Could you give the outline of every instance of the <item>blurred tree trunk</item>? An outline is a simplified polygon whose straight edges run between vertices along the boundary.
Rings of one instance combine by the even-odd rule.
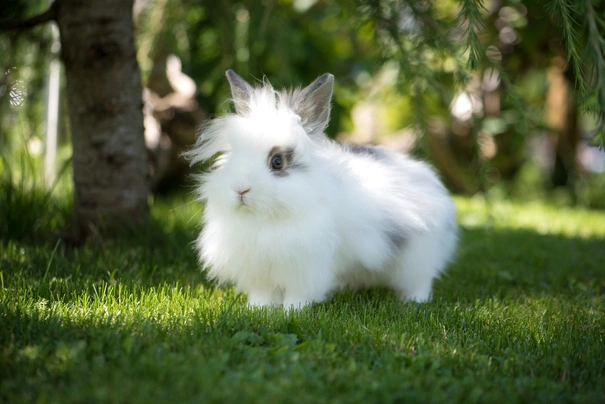
[[[430,126],[426,136],[426,147],[428,148],[432,161],[442,176],[446,183],[454,192],[467,195],[471,195],[479,190],[481,184],[477,181],[476,174],[478,168],[473,162],[475,160],[472,148],[473,144],[470,132],[470,124],[452,118],[448,128],[436,121]]]
[[[145,103],[145,136],[151,164],[151,191],[155,193],[165,193],[178,189],[187,183],[192,172],[190,164],[182,157],[182,153],[190,149],[195,142],[197,130],[207,117],[196,100],[197,86],[191,78],[182,72],[180,59],[173,55],[168,56],[161,46],[156,46],[156,52],[153,58],[153,68],[148,80],[143,99]]]
[[[148,220],[149,167],[144,140],[141,78],[136,56],[132,15],[133,0],[109,0],[101,1],[57,0],[55,17],[60,30],[62,53],[66,76],[66,94],[68,102],[73,148],[73,158],[76,222],[78,230],[87,232],[95,228],[107,233],[112,233],[125,227],[140,225]]]
[[[579,112],[570,90],[573,79],[571,68],[564,72],[564,60],[557,56],[548,71],[548,82],[549,86],[546,103],[548,123],[552,131],[549,139],[553,145],[554,155],[553,170],[551,174],[551,183],[552,187],[568,186],[573,195],[575,178],[581,170],[576,157],[578,145],[580,139]]]

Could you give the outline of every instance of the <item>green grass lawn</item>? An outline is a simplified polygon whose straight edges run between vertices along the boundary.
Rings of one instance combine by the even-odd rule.
[[[461,231],[459,257],[444,277],[435,284],[433,301],[426,304],[401,303],[387,290],[373,289],[359,293],[340,291],[328,301],[293,313],[245,307],[245,296],[211,286],[200,271],[190,245],[196,234],[200,206],[179,201],[155,202],[153,224],[142,235],[114,241],[93,241],[78,250],[21,237],[0,239],[0,403],[60,403],[83,402],[139,403],[182,402],[312,402],[545,402],[605,403],[605,213],[557,208],[538,203],[520,204],[457,198]]]

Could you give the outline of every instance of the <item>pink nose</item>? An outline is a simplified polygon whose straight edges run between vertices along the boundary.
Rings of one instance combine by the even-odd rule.
[[[244,203],[244,195],[250,191],[250,189],[249,188],[244,190],[238,191],[237,192],[239,196],[240,201],[243,203]]]

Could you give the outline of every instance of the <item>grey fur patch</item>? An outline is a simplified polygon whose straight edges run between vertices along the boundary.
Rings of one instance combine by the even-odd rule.
[[[361,155],[366,155],[371,157],[377,160],[382,160],[387,157],[384,151],[380,147],[368,145],[348,145],[348,149],[351,153]]]
[[[307,169],[308,168],[307,165],[300,163],[292,163],[289,168],[303,171]]]
[[[399,250],[405,245],[407,238],[404,231],[396,225],[390,222],[386,227],[384,231],[385,234],[388,238],[390,242],[395,250]]]

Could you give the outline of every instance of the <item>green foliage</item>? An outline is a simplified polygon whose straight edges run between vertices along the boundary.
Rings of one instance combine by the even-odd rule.
[[[582,78],[583,76],[580,52],[578,45],[580,41],[579,26],[575,18],[576,10],[573,3],[568,2],[564,0],[552,0],[546,7],[550,15],[558,20],[562,28],[562,38],[568,50],[567,58],[567,62],[572,62],[577,83],[583,92],[585,89],[585,84]]]
[[[41,120],[43,109],[40,104],[40,98],[43,94],[44,75],[46,71],[47,55],[50,42],[49,30],[39,27],[30,30],[4,31],[0,30],[0,147],[6,147],[9,142],[14,142],[16,137],[21,139],[28,138],[33,134],[37,135],[37,128]],[[11,0],[2,2],[0,9],[0,28],[5,23],[17,21],[24,18],[46,6],[48,2],[39,0],[33,1]],[[24,129],[25,133],[11,133],[15,128]]]
[[[217,289],[200,274],[190,242],[195,236],[200,206],[180,200],[155,202],[151,227],[135,238],[113,241],[94,240],[76,251],[59,244],[40,245],[0,239],[0,401],[13,403],[126,402],[391,402],[396,400],[418,402],[602,402],[605,397],[605,314],[604,252],[605,216],[601,213],[557,208],[538,203],[524,205],[500,202],[489,204],[480,199],[456,199],[463,238],[457,260],[435,287],[433,302],[425,304],[401,303],[387,290],[336,293],[329,301],[295,312],[246,308],[244,296],[236,295],[232,289]]]
[[[23,20],[38,12],[43,12],[48,5],[48,0],[4,0],[0,5],[0,28],[7,23]]]
[[[326,71],[338,76],[340,84],[348,86],[354,84],[356,72],[369,70],[376,67],[381,58],[374,44],[373,27],[370,21],[360,22],[356,14],[338,2],[322,1],[309,3],[310,7],[301,8],[305,4],[293,1],[223,1],[213,4],[195,0],[158,1],[143,10],[139,20],[139,58],[145,76],[152,79],[154,66],[162,61],[170,53],[177,54],[183,59],[184,71],[198,84],[200,92],[199,99],[204,109],[211,113],[227,110],[228,86],[224,74],[227,69],[232,69],[251,82],[264,80],[266,75],[275,87],[304,86]],[[341,130],[339,92],[337,87],[330,135],[334,135]]]
[[[595,10],[595,6],[590,1],[585,0],[583,4],[585,7],[584,14],[587,22],[586,29],[587,45],[585,54],[588,60],[588,76],[586,80],[587,86],[591,86],[587,96],[587,109],[595,114],[598,118],[598,125],[593,142],[603,148],[605,148],[605,34],[605,19],[602,14],[603,8],[602,3],[598,3],[601,12],[600,14]]]
[[[483,58],[484,48],[480,41],[478,33],[485,28],[485,24],[482,13],[486,11],[485,7],[482,0],[460,0],[461,8],[458,18],[458,23],[462,26],[466,24],[465,35],[466,33],[467,49],[469,54],[467,64],[470,70],[476,70],[480,67],[480,63]]]
[[[412,126],[424,133],[428,132],[429,120],[432,116],[447,116],[449,105],[457,90],[469,80],[470,76],[466,64],[460,57],[463,52],[462,41],[455,42],[451,39],[464,35],[464,29],[456,24],[463,16],[453,2],[438,2],[432,3],[416,0],[403,3],[396,1],[359,1],[356,12],[362,21],[375,27],[375,40],[388,67],[396,66],[396,80],[394,85],[401,96],[409,100],[411,120],[405,122],[403,126]],[[478,21],[473,19],[467,30],[467,34],[474,37]],[[472,51],[477,51],[479,45],[476,40]],[[470,18],[476,16],[469,11]]]
[[[183,61],[183,70],[198,83],[200,108],[210,114],[218,114],[229,108],[227,83],[224,77],[225,70],[231,67],[250,80],[269,78],[276,87],[305,84],[328,70],[336,75],[335,101],[329,136],[352,129],[350,111],[361,100],[369,100],[380,107],[378,118],[391,133],[412,126],[427,134],[438,122],[448,137],[449,147],[453,144],[451,106],[454,96],[463,90],[479,93],[487,76],[497,76],[498,113],[494,116],[475,116],[467,136],[473,144],[466,148],[473,151],[457,162],[469,171],[462,176],[481,178],[490,168],[480,153],[479,137],[487,133],[495,142],[510,137],[512,146],[502,152],[502,160],[516,160],[534,133],[548,129],[544,118],[546,85],[536,90],[535,81],[543,82],[554,57],[561,56],[569,63],[566,74],[577,86],[573,100],[598,118],[593,143],[603,145],[605,96],[605,25],[602,2],[595,0],[568,1],[505,0],[494,3],[479,0],[411,1],[381,0],[304,1],[286,0],[275,1],[227,0],[211,4],[198,0],[154,0],[145,3],[137,22],[139,61],[147,81],[154,78],[168,54],[177,54]],[[39,26],[31,30],[4,32],[0,33],[0,68],[4,74],[0,82],[0,145],[8,154],[42,136],[44,108],[42,101],[44,80],[50,39],[48,27]],[[9,0],[0,5],[0,25],[42,12],[47,5],[46,1]],[[10,104],[10,91],[22,87],[26,95],[25,102],[20,108]],[[503,22],[516,34],[515,40],[505,45],[499,38]],[[430,156],[430,151],[420,150],[423,155]],[[489,185],[485,183],[472,192]]]
[[[573,70],[577,89],[577,96],[585,109],[598,117],[598,126],[594,134],[593,143],[605,149],[605,20],[602,15],[605,10],[601,1],[597,0],[584,0],[573,2],[562,0],[551,0],[547,6],[549,13],[558,21],[567,54],[567,61]]]
[[[605,48],[605,20],[602,16],[603,6],[599,0],[585,0],[574,2],[563,0],[551,0],[546,2],[511,0],[502,1],[488,11],[481,0],[458,0],[454,2],[427,2],[416,0],[403,3],[395,1],[385,0],[381,1],[361,1],[360,15],[375,23],[378,41],[382,41],[383,56],[400,64],[400,91],[413,97],[422,118],[426,102],[416,94],[436,93],[447,108],[456,86],[466,85],[473,71],[482,71],[490,67],[498,71],[503,81],[512,83],[527,71],[529,66],[536,68],[550,66],[550,58],[560,52],[565,56],[576,85],[575,97],[585,110],[597,116],[599,122],[592,141],[602,147],[605,143]],[[532,21],[528,26],[526,17],[508,21],[522,33],[510,49],[499,42],[497,25],[499,9],[506,14],[517,13],[522,8]],[[504,87],[503,103],[514,107],[523,118],[526,106],[520,103],[511,84]],[[419,118],[415,125],[425,132],[427,125]],[[545,10],[550,14],[554,23],[542,17]],[[563,43],[559,50],[552,44],[553,40]],[[548,48],[548,53],[536,52],[536,48]],[[528,138],[528,127],[520,133],[524,138]],[[502,53],[507,57],[505,62]]]

